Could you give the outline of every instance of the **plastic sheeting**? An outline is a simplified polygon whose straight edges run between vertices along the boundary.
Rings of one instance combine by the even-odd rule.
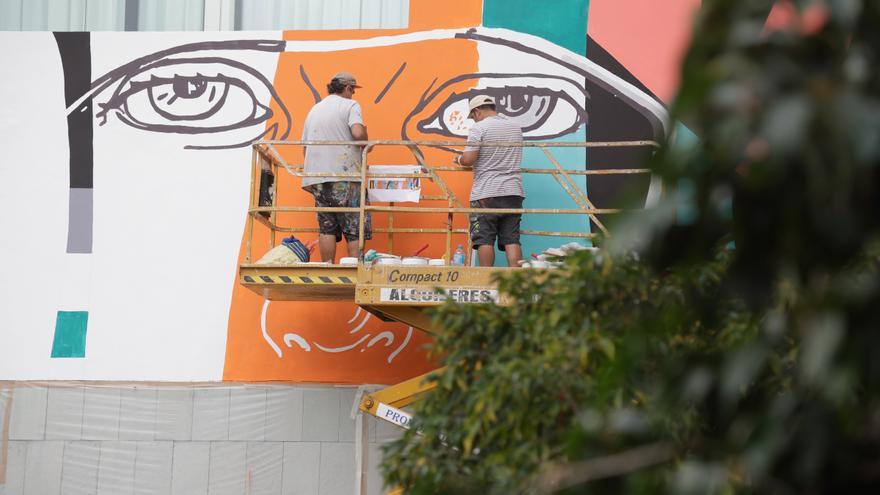
[[[356,388],[294,386],[270,384],[138,384],[50,382],[0,382],[0,495],[95,493],[119,494],[150,493],[305,493],[324,494],[383,493],[377,466],[380,461],[381,444],[401,434],[397,428],[369,417],[366,422],[355,418]],[[366,470],[365,489],[361,491],[359,466]]]

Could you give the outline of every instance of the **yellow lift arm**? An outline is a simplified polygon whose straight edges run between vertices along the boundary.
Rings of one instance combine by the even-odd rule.
[[[428,380],[429,375],[443,371],[444,367],[427,373],[363,396],[360,403],[359,408],[363,412],[405,428],[409,427],[412,415],[401,409],[418,400],[421,396],[435,387],[435,383]]]

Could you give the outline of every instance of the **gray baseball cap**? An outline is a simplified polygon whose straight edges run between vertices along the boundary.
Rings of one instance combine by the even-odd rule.
[[[332,80],[337,80],[341,83],[345,85],[350,85],[356,88],[361,88],[362,86],[357,85],[356,78],[352,74],[348,72],[342,71],[333,76]]]

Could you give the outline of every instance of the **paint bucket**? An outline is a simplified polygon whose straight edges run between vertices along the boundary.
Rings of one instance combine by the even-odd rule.
[[[428,266],[428,259],[421,257],[407,257],[402,259],[402,265],[407,266]]]
[[[429,266],[446,266],[446,263],[444,259],[431,259],[427,262]]]
[[[354,257],[342,257],[339,264],[342,265],[357,265],[358,261],[358,258]]]

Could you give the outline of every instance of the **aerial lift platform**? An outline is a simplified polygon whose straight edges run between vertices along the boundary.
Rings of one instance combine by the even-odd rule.
[[[428,333],[434,333],[438,330],[433,324],[426,310],[446,302],[503,304],[492,277],[509,269],[463,266],[422,266],[372,265],[360,263],[356,266],[326,265],[306,265],[281,267],[245,264],[240,267],[240,283],[265,298],[274,301],[351,301],[385,321],[396,321]],[[409,414],[401,410],[433,387],[425,374],[364,396],[359,407],[363,412],[405,427],[411,418]]]
[[[275,246],[276,233],[317,233],[317,227],[280,226],[279,213],[318,211],[357,212],[360,216],[360,253],[364,252],[364,217],[367,213],[388,215],[388,228],[374,228],[373,232],[387,235],[389,253],[393,252],[394,234],[445,234],[444,260],[449,261],[454,237],[459,236],[469,246],[468,229],[454,229],[453,216],[479,212],[587,216],[604,235],[609,233],[598,215],[615,214],[620,210],[596,208],[572,177],[597,174],[648,174],[648,169],[568,170],[562,167],[548,148],[643,147],[652,151],[658,145],[651,141],[554,143],[484,143],[483,146],[518,146],[539,148],[555,168],[522,168],[524,174],[550,174],[579,208],[572,209],[525,208],[521,209],[476,209],[465,207],[444,180],[443,174],[470,170],[461,167],[432,166],[427,163],[420,147],[461,147],[463,142],[373,141],[358,142],[262,141],[254,144],[250,207],[247,216],[245,258],[239,269],[239,283],[264,298],[273,301],[351,301],[385,321],[397,321],[430,334],[438,332],[426,310],[449,301],[464,304],[507,304],[495,285],[494,276],[511,268],[478,267],[472,262],[463,266],[414,266],[377,264],[361,260],[355,265],[312,263],[274,265],[255,263],[252,256],[254,227],[258,224],[269,229],[269,249]],[[302,165],[291,165],[282,157],[292,155],[278,150],[285,147],[354,144],[363,146],[362,163],[367,164],[367,153],[376,146],[403,146],[411,151],[416,165],[421,166],[421,173],[387,175],[371,173],[366,166],[358,173],[312,174],[305,172]],[[277,194],[268,200],[261,198],[260,178],[267,173],[277,179],[283,170],[293,177],[345,177],[361,183],[361,206],[356,208],[335,208],[277,205]],[[427,379],[434,371],[362,396],[359,408],[362,412],[407,428],[413,416],[403,410],[433,388],[435,384]],[[443,194],[436,196],[421,195],[425,202],[444,202],[446,207],[385,205],[368,204],[364,185],[374,178],[420,178],[436,184]],[[394,228],[394,214],[446,214],[446,228]],[[591,239],[595,234],[580,232],[557,232],[521,230],[521,234]]]

